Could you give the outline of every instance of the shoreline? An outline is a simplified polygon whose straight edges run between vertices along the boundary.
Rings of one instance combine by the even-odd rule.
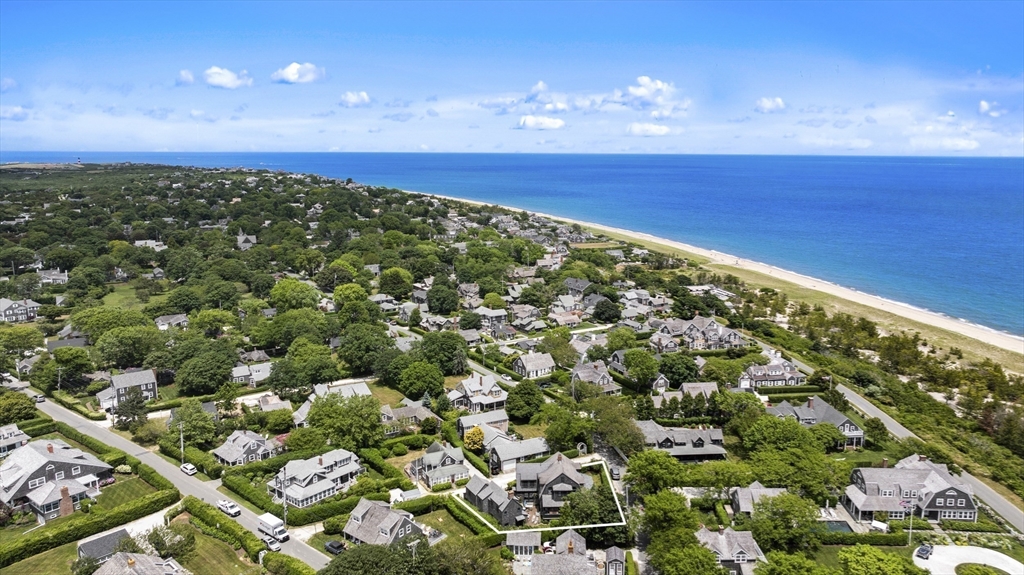
[[[569,218],[521,208],[466,199],[446,195],[404,190],[409,193],[463,202],[472,205],[495,205],[510,210],[523,211],[543,217],[644,241],[652,242],[683,251],[708,259],[710,263],[737,268],[762,274],[806,288],[814,290],[940,329],[952,332],[1010,352],[1024,355],[1024,337],[1018,336],[966,320],[846,287],[821,279],[783,269],[773,265],[691,245],[646,233]]]

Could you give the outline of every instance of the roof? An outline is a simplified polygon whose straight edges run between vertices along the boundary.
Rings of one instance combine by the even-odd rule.
[[[130,536],[126,529],[122,528],[78,543],[78,556],[83,557],[87,556],[99,559],[106,557],[113,554],[118,544],[122,539]]]
[[[502,422],[508,420],[508,415],[504,409],[497,410],[464,416],[457,419],[462,426],[466,430],[479,425]]]
[[[588,562],[586,556],[574,555],[556,555],[543,554],[531,556],[532,568],[532,575],[577,575],[596,571]]]
[[[725,456],[726,452],[723,446],[714,444],[723,440],[722,430],[718,428],[693,429],[687,428],[664,427],[651,420],[636,421],[637,426],[644,436],[646,445],[654,445],[676,457],[684,457],[706,455]],[[667,439],[673,442],[672,447],[664,448],[659,445]],[[694,446],[694,442],[699,440],[703,442],[703,447]]]
[[[515,460],[534,456],[538,456],[549,451],[549,447],[544,437],[537,437],[521,441],[499,441],[494,445],[493,450],[501,461]]]
[[[250,442],[256,442],[260,444],[262,448],[266,449],[269,440],[252,431],[246,430],[234,430],[222,445],[214,449],[212,453],[218,456],[225,461],[236,461],[244,455],[245,449]]]
[[[625,552],[620,548],[614,546],[607,549],[605,553],[606,555],[606,562],[617,561],[625,562]]]
[[[530,372],[548,369],[549,370],[555,368],[555,363],[550,354],[544,353],[537,353],[531,352],[519,357],[516,361],[521,363],[525,371]]]
[[[28,494],[27,482],[30,476],[41,467],[54,462],[63,462],[68,464],[82,466],[85,474],[102,472],[112,469],[110,465],[100,460],[93,455],[71,446],[59,439],[49,439],[32,441],[10,453],[0,466],[0,499],[6,503]],[[52,446],[53,452],[48,451]]]
[[[113,388],[116,389],[139,386],[148,383],[156,384],[155,370],[149,369],[131,372],[113,375],[111,379]]]
[[[739,509],[735,511],[746,513],[753,513],[755,504],[759,502],[762,498],[768,498],[777,496],[787,492],[786,488],[766,488],[759,482],[756,481],[746,487],[741,487],[733,488],[731,496],[738,503]]]
[[[29,492],[26,497],[38,507],[61,500],[62,495],[62,490],[67,487],[69,496],[75,496],[86,492],[88,488],[78,481],[71,479],[61,479],[48,481],[41,486]]]
[[[186,575],[190,573],[179,565],[173,558],[163,559],[159,557],[141,554],[119,552],[110,557],[93,575]]]
[[[921,456],[914,454],[900,461],[892,468],[855,468],[850,477],[860,474],[865,490],[858,489],[856,485],[849,485],[845,491],[848,498],[862,511],[902,511],[901,503],[903,491],[918,491],[919,501],[928,502],[934,494],[947,489],[953,488],[969,495],[974,494],[971,486],[961,482],[950,473],[946,465],[934,463]],[[892,491],[894,496],[881,496],[884,491]]]
[[[572,553],[572,554],[585,556],[587,551],[587,543],[585,538],[573,529],[569,529],[557,537],[555,541],[556,554],[562,555]]]
[[[70,338],[68,339],[64,339],[49,341],[46,345],[48,351],[52,353],[55,349],[65,347],[77,347],[81,348],[86,346],[88,342],[87,338]]]
[[[723,561],[729,561],[738,556],[746,556],[747,560],[753,560],[767,561],[760,548],[749,531],[734,531],[730,526],[721,531],[711,531],[703,526],[695,535],[700,543],[712,551]]]
[[[361,498],[359,502],[350,514],[348,521],[343,530],[345,534],[361,542],[369,544],[385,545],[391,542],[395,533],[394,528],[405,519],[412,520],[412,515],[408,512],[394,510],[386,503]],[[385,530],[387,534],[381,533],[381,529]]]
[[[507,532],[505,546],[524,546],[541,547],[541,533],[537,531],[522,532],[518,531]]]
[[[835,409],[819,397],[815,396],[802,405],[794,406],[785,401],[777,405],[766,409],[767,413],[782,417],[793,417],[802,423],[809,421],[816,423],[829,423],[838,426],[846,423],[849,419],[846,415]]]

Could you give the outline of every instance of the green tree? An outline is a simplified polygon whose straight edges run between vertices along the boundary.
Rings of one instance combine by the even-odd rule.
[[[592,525],[613,523],[621,520],[613,494],[607,484],[597,484],[593,487],[580,489],[567,495],[557,520],[553,521],[553,525],[568,526],[586,524]],[[600,547],[606,547],[614,545],[627,546],[631,543],[627,528],[623,526],[588,529],[586,538]]]
[[[546,335],[542,339],[538,348],[539,353],[546,353],[550,354],[555,363],[564,368],[568,368],[574,366],[577,362],[578,358],[578,354],[574,348],[570,345],[571,339],[571,333],[567,328],[561,327],[552,330]]]
[[[44,334],[34,327],[30,326],[14,325],[0,327],[0,347],[6,353],[15,357],[21,357],[23,353],[43,346],[44,340]]]
[[[403,268],[393,267],[383,271],[380,276],[379,283],[379,288],[380,292],[390,295],[397,300],[401,300],[407,298],[412,290],[413,278],[412,274]]]
[[[628,375],[636,384],[640,390],[646,389],[657,375],[659,367],[659,363],[647,350],[638,348],[627,350],[624,355],[624,365],[628,371]]]
[[[422,322],[422,314],[420,308],[416,307],[409,313],[408,327],[419,327]]]
[[[621,312],[618,305],[610,300],[605,299],[598,302],[595,306],[593,317],[600,322],[608,324],[617,322],[621,317]]]
[[[202,332],[209,337],[220,335],[226,327],[234,326],[238,321],[238,317],[233,313],[219,309],[210,309],[201,311],[196,314],[190,319],[189,328]]]
[[[288,347],[296,339],[304,336],[313,341],[321,341],[327,336],[328,326],[324,314],[314,309],[303,308],[292,310],[279,314],[270,321],[261,321],[252,329],[252,339],[254,344],[261,347]]]
[[[883,421],[875,416],[864,421],[864,432],[867,440],[876,445],[881,445],[887,442],[889,437],[887,429]]]
[[[859,544],[839,550],[838,557],[843,575],[912,575],[927,574],[926,570],[916,568],[910,560],[893,553],[886,552],[879,548],[863,544]]]
[[[310,427],[300,427],[293,430],[285,440],[285,444],[289,451],[311,451],[321,448],[326,445],[327,437],[321,430]]]
[[[186,445],[204,447],[210,444],[216,436],[216,425],[212,415],[204,410],[200,401],[194,398],[188,398],[183,400],[180,407],[176,409],[172,425],[172,431],[178,431],[179,423],[181,427],[180,431],[183,435]]]
[[[306,273],[307,276],[311,277],[324,265],[325,257],[321,251],[314,249],[307,249],[299,252],[295,258],[295,267]]]
[[[401,372],[399,384],[399,390],[407,397],[414,400],[418,400],[425,394],[436,396],[444,393],[444,375],[438,367],[431,363],[424,361],[415,361]]]
[[[631,329],[626,327],[622,327],[611,330],[608,334],[606,348],[612,352],[619,350],[635,348],[637,344],[636,333]]]
[[[134,432],[140,426],[148,421],[148,417],[145,403],[145,399],[141,391],[138,387],[130,387],[125,394],[125,398],[120,400],[114,410],[115,420],[115,427],[122,430],[130,430]]]
[[[700,376],[700,372],[693,358],[688,355],[681,353],[664,354],[662,357],[659,370],[669,381],[671,385],[678,388],[682,383],[698,381]]]
[[[31,380],[36,386],[48,391],[59,387],[65,389],[81,388],[85,383],[83,375],[94,371],[94,366],[89,357],[88,351],[84,348],[62,347],[54,350],[51,357],[37,363],[31,374]]]
[[[96,349],[106,364],[119,368],[124,368],[142,365],[146,357],[151,353],[162,348],[165,338],[163,333],[154,326],[132,326],[111,329],[98,338],[95,345]]]
[[[230,380],[233,363],[218,352],[208,352],[185,362],[175,375],[175,381],[179,388],[180,395],[193,396],[215,393],[222,385]]]
[[[554,409],[545,433],[545,439],[552,450],[561,451],[575,449],[579,443],[591,444],[591,436],[594,426],[593,419],[582,417],[564,408]]]
[[[21,393],[10,391],[0,388],[0,421],[0,425],[6,425],[34,418],[35,416],[35,404],[29,397]]]
[[[636,424],[631,402],[621,397],[603,395],[599,395],[587,400],[583,406],[584,411],[593,414],[594,431],[601,436],[607,444],[620,450],[628,456],[644,449],[644,436]]]
[[[822,525],[818,520],[818,507],[816,503],[790,493],[784,493],[774,497],[764,498],[755,503],[750,523],[752,534],[764,550],[778,550],[790,552],[813,552],[819,545],[818,538],[822,530]]]
[[[507,572],[503,567],[498,555],[489,551],[479,538],[469,538],[458,540],[451,537],[441,542],[433,548],[436,558],[434,562],[440,569],[440,575],[503,575]],[[429,571],[422,570],[417,573],[429,575]]]
[[[218,409],[223,412],[228,413],[233,412],[235,408],[235,403],[239,393],[237,385],[232,382],[226,382],[220,386],[216,393],[215,400]]]
[[[369,296],[366,290],[358,284],[354,283],[348,283],[334,287],[333,298],[336,305],[340,310],[346,303],[353,302],[360,302],[366,300]]]
[[[187,314],[199,309],[202,307],[202,298],[197,290],[191,287],[183,286],[172,291],[168,296],[166,303],[179,313],[183,313]]]
[[[429,310],[434,314],[447,315],[458,309],[459,301],[458,293],[454,289],[442,284],[435,284],[427,293],[427,302]]]
[[[725,575],[729,572],[719,565],[715,555],[708,549],[699,545],[686,545],[688,546],[673,548],[663,554],[651,555],[651,564],[663,575]]]
[[[71,317],[72,326],[82,332],[88,334],[91,341],[96,342],[106,332],[119,327],[144,326],[152,326],[150,319],[138,311],[105,306],[88,308],[73,313]]]
[[[270,303],[280,311],[285,311],[299,309],[315,309],[320,299],[320,294],[317,289],[294,278],[286,278],[277,282],[270,292]]]
[[[437,365],[446,377],[465,373],[468,368],[468,346],[465,340],[458,333],[450,331],[426,333],[421,340],[418,350],[423,359]]]
[[[483,448],[485,436],[481,426],[475,426],[464,433],[463,439],[465,448],[475,453],[479,453]]]
[[[665,489],[644,497],[644,511],[642,523],[645,530],[650,534],[654,534],[680,528],[688,530],[692,532],[698,529],[700,522],[698,514],[689,507],[689,503],[685,496],[668,489]]]
[[[544,397],[543,393],[537,384],[532,380],[527,379],[520,382],[509,391],[505,408],[508,414],[512,419],[522,421],[529,420],[540,408],[544,403]]]
[[[408,541],[397,542],[390,547],[378,545],[357,545],[334,558],[318,575],[420,575],[422,566],[436,564],[432,549],[425,544],[420,544],[417,548],[417,558],[413,559],[410,549],[405,546]],[[424,571],[430,574],[434,571]]]
[[[782,450],[793,448],[804,448],[816,445],[811,433],[794,418],[762,417],[752,424],[742,438],[744,447],[750,451],[771,449]]]
[[[472,329],[480,329],[482,326],[482,316],[473,312],[467,311],[460,314],[459,328],[467,330]]]
[[[93,575],[94,572],[98,570],[101,565],[99,561],[95,558],[90,556],[83,556],[73,561],[71,565],[71,571],[72,575]]]
[[[195,556],[196,546],[195,534],[197,530],[187,523],[173,523],[167,526],[159,526],[151,530],[146,538],[160,557],[165,558],[172,557],[180,562],[187,562]]]
[[[821,451],[829,451],[834,450],[839,446],[845,444],[846,437],[834,424],[823,422],[810,426],[808,429],[812,436],[815,442],[819,447]]]
[[[384,437],[384,432],[380,417],[380,404],[376,398],[369,396],[342,397],[337,394],[331,394],[325,397],[319,397],[315,399],[309,411],[307,420],[309,425],[324,432],[333,444],[350,450],[376,446]]]
[[[483,299],[483,306],[493,310],[506,308],[506,303],[498,293],[487,293]]]
[[[266,428],[270,433],[279,434],[287,432],[293,428],[294,424],[292,416],[292,411],[289,409],[277,409],[266,414]]]
[[[394,340],[388,336],[383,326],[367,324],[356,324],[348,327],[340,337],[337,353],[338,357],[350,367],[354,374],[365,374],[371,371],[379,354],[386,350],[394,348]]]
[[[685,473],[684,465],[666,452],[661,450],[645,450],[633,455],[628,461],[625,479],[633,488],[634,492],[641,495],[655,493],[662,490],[682,485],[681,480]]]
[[[837,570],[824,566],[802,554],[789,554],[779,551],[772,551],[767,553],[767,563],[759,564],[755,569],[756,575],[841,575]]]

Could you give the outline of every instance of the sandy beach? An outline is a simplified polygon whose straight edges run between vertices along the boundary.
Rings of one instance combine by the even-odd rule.
[[[771,265],[643,233],[529,210],[524,210],[547,218],[576,224],[596,230],[608,232],[644,241],[653,242],[684,251],[706,258],[713,263],[758,272],[798,285],[938,328],[950,331],[1014,353],[1024,354],[1024,338],[959,319],[841,286],[827,281],[782,269]],[[409,191],[413,193],[458,201],[476,205],[494,205],[483,202],[448,196]],[[512,210],[523,210],[510,206],[500,206]]]

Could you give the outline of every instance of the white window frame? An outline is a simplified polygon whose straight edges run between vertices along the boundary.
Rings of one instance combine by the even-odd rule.
[[[937,498],[935,503],[937,507],[938,506],[944,506],[944,499],[942,498]]]
[[[964,507],[966,504],[966,500],[964,499],[957,499],[957,506],[960,507]]]
[[[60,480],[64,479],[64,473],[63,471],[59,471],[55,473],[55,480]]]
[[[76,466],[72,467],[71,472],[72,476],[76,476],[80,474],[81,472],[81,467],[79,466]]]
[[[31,489],[34,489],[46,483],[46,478],[37,478],[35,479],[30,479],[27,486]]]

